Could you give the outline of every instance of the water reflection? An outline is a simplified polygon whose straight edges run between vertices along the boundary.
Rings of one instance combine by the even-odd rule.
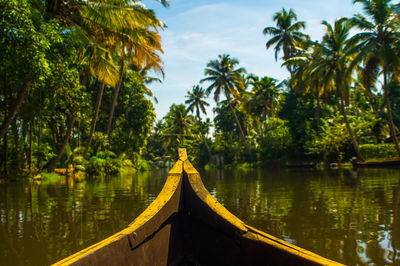
[[[375,264],[377,265],[400,264],[400,170],[347,170],[339,171],[295,170],[287,170],[213,171],[201,173],[206,187],[226,208],[247,223],[268,233],[332,259],[351,265]],[[77,180],[61,178],[53,182],[29,183],[14,183],[0,186],[0,265],[45,265],[56,261],[103,239],[124,228],[154,200],[164,183],[167,172],[158,171],[118,177],[93,180]]]
[[[79,182],[70,179],[61,178],[55,182],[29,183],[14,183],[0,186],[0,213],[1,217],[0,230],[0,265],[47,265],[101,240],[127,226],[135,217],[139,215],[159,192],[165,180],[166,172],[146,172],[139,175],[127,175],[120,177]]]
[[[216,172],[210,172],[202,173],[203,180],[207,188],[213,191],[213,195],[229,210],[247,223],[280,238],[315,252],[321,255],[349,265],[373,264],[377,265],[400,264],[399,254],[400,228],[399,219],[400,207],[400,170],[381,170],[361,169],[356,171],[350,170],[336,171],[296,170],[267,171],[263,170],[223,172],[223,176]]]

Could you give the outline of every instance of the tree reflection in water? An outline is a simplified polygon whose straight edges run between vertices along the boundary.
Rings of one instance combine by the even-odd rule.
[[[275,170],[265,170],[227,171],[218,170],[201,173],[206,187],[226,208],[247,223],[268,233],[327,257],[349,265],[366,264],[400,264],[400,169],[371,170],[373,169],[323,171],[299,169]],[[63,177],[55,182],[44,181],[40,183],[14,183],[0,185],[0,265],[47,265],[103,239],[124,228],[150,204],[155,198],[163,186],[167,171],[156,171],[111,178],[103,178],[79,182]]]
[[[279,170],[225,171],[224,178],[215,178],[213,172],[202,173],[203,179],[208,189],[213,189],[213,195],[229,210],[247,223],[268,233],[329,258],[349,265],[372,264],[378,265],[399,264],[400,230],[399,218],[400,212],[400,169],[368,169],[323,171],[299,169]]]
[[[149,205],[161,189],[166,177],[166,171],[158,172],[145,172],[138,175],[125,175],[120,177],[106,178],[76,182],[70,178],[62,177],[55,182],[29,183],[13,183],[0,186],[0,265],[48,265],[101,240],[124,228]]]

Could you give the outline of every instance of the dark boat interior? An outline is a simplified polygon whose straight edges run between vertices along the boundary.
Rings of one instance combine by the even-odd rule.
[[[339,264],[273,237],[246,225],[229,212],[208,193],[203,184],[198,173],[188,161],[179,160],[169,174],[166,182],[159,196],[128,228],[98,243],[59,262],[59,264],[88,265],[337,265]]]

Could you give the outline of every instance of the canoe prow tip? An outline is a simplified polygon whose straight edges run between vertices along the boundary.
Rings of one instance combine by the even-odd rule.
[[[178,151],[179,160],[184,161],[188,160],[187,159],[187,156],[186,149],[184,148],[179,148]]]

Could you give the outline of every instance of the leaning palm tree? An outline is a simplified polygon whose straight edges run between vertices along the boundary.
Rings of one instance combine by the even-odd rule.
[[[119,93],[127,63],[128,63],[133,67],[137,69],[142,69],[141,73],[145,75],[148,70],[152,69],[164,75],[161,58],[157,53],[157,51],[162,53],[161,42],[160,36],[154,31],[142,27],[140,29],[140,34],[130,34],[137,38],[132,40],[127,44],[122,41],[117,50],[119,53],[120,64],[119,81],[115,87],[114,94],[110,111],[106,130],[106,134],[110,136],[112,122]],[[143,77],[143,83],[150,83],[158,79],[155,79]],[[147,95],[148,93],[153,99],[157,100],[148,88],[144,86]],[[132,31],[139,30],[137,29],[132,29]],[[162,26],[161,22],[159,26]]]
[[[100,10],[107,15],[125,15],[123,22],[118,17],[114,17],[115,21],[111,19],[107,16],[101,20],[103,26],[98,29],[94,30],[97,42],[106,47],[111,51],[111,48],[118,47],[121,52],[122,64],[120,68],[119,81],[111,85],[116,88],[113,101],[114,109],[112,108],[110,117],[112,117],[120,87],[122,81],[124,65],[124,53],[126,49],[129,55],[131,55],[139,65],[148,65],[153,67],[157,70],[161,68],[159,56],[153,51],[158,51],[162,52],[161,48],[160,39],[158,33],[149,29],[151,27],[157,30],[158,27],[163,27],[163,24],[157,19],[152,11],[148,10],[142,6],[135,3],[116,4],[115,2],[111,2]],[[90,131],[83,155],[85,158],[91,144],[96,125],[98,114],[100,107],[105,83],[104,79],[100,84]],[[97,22],[98,17],[93,12],[92,8],[87,8],[84,13],[87,16],[83,17]],[[106,59],[110,53],[106,51]],[[118,9],[120,13],[113,13]],[[122,43],[124,45],[118,46]]]
[[[335,90],[339,100],[339,108],[342,115],[356,154],[360,160],[364,160],[359,148],[357,140],[349,123],[345,107],[349,93],[349,89],[352,79],[352,69],[349,67],[353,58],[349,56],[347,52],[350,48],[348,45],[348,36],[350,32],[351,25],[347,19],[343,18],[340,18],[335,21],[334,26],[325,21],[322,22],[326,29],[326,33],[323,37],[323,41],[317,48],[316,55],[309,67],[308,73],[311,75],[320,75],[322,81],[324,82],[320,85],[327,91]]]
[[[185,104],[188,104],[186,111],[189,112],[189,111],[194,113],[196,110],[196,116],[198,120],[200,129],[200,132],[208,153],[210,160],[212,157],[211,151],[207,142],[207,140],[204,134],[203,129],[202,123],[200,115],[200,111],[206,115],[206,111],[205,107],[210,105],[204,100],[207,96],[205,90],[198,85],[195,86],[193,86],[192,91],[188,91],[186,96],[184,97],[188,98],[185,102]]]
[[[400,157],[400,150],[396,134],[396,128],[393,121],[392,110],[388,88],[389,80],[394,76],[398,76],[400,65],[400,55],[399,51],[400,43],[399,16],[398,9],[398,5],[392,5],[390,0],[354,0],[354,3],[361,3],[365,12],[367,17],[360,14],[355,15],[351,20],[354,25],[363,31],[354,35],[350,40],[358,45],[352,50],[359,55],[355,57],[354,64],[358,64],[362,61],[364,65],[363,78],[368,89],[377,81],[376,77],[380,75],[383,81],[382,85],[382,89],[387,112],[387,118],[391,135],[397,151]]]
[[[247,71],[243,68],[236,68],[239,62],[236,58],[232,58],[226,54],[221,54],[223,55],[218,55],[218,59],[209,61],[205,70],[205,76],[208,76],[201,80],[200,83],[207,82],[212,82],[206,90],[207,94],[210,94],[214,90],[214,98],[215,102],[219,102],[220,95],[224,94],[228,102],[230,108],[235,119],[241,137],[243,141],[246,146],[247,151],[250,153],[250,146],[244,135],[243,129],[232,104],[232,99],[236,94],[237,96],[242,89],[243,91],[243,79],[241,75]]]
[[[317,62],[320,58],[318,42],[308,41],[310,42],[303,42],[302,47],[298,47],[299,54],[286,60],[283,64],[287,66],[289,65],[294,66],[293,74],[289,81],[291,89],[292,88],[298,93],[304,96],[304,95],[311,94],[315,96],[316,100],[316,110],[317,132],[321,134],[321,96],[326,103],[329,94],[333,88],[329,86],[323,86],[325,77],[327,73],[323,73],[330,70],[328,69],[320,69],[319,72],[311,72],[314,61]]]
[[[274,14],[273,19],[276,23],[277,27],[268,27],[264,28],[263,33],[265,35],[272,35],[271,39],[268,40],[266,44],[267,49],[274,45],[275,45],[275,60],[277,60],[279,52],[282,50],[283,54],[282,60],[286,60],[295,55],[297,43],[300,43],[309,38],[307,37],[309,36],[299,31],[305,28],[305,21],[297,21],[297,16],[291,8],[288,13],[284,8],[281,11]],[[288,67],[289,73],[293,70],[289,65]]]

